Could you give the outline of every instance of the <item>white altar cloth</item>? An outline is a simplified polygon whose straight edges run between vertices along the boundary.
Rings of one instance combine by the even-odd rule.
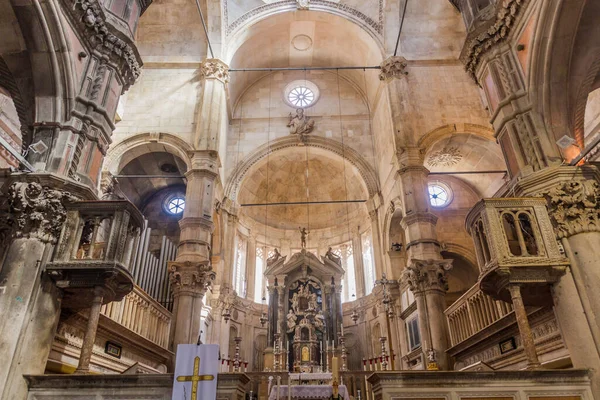
[[[324,372],[322,373],[290,373],[290,379],[294,381],[332,381],[332,372]]]
[[[292,400],[300,399],[323,400],[329,399],[332,394],[332,387],[327,385],[299,385],[297,386],[292,386],[291,393]],[[288,385],[281,385],[279,389],[279,400],[288,400]],[[345,385],[339,385],[338,389],[341,396],[344,400],[350,400],[347,389]],[[269,400],[277,400],[277,386],[274,385],[269,396]]]

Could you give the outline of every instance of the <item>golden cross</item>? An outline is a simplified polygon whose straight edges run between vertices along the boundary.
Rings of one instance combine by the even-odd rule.
[[[190,376],[178,376],[177,379],[178,382],[192,382],[192,387],[191,400],[197,400],[197,396],[198,382],[201,381],[210,381],[214,380],[214,375],[199,375],[200,363],[200,357],[195,357],[194,361],[193,374]]]

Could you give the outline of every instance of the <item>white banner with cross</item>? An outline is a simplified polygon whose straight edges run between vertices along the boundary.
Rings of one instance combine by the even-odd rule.
[[[172,400],[215,400],[217,391],[217,383],[219,364],[219,345],[201,345],[183,344],[177,346],[176,363],[172,396]]]

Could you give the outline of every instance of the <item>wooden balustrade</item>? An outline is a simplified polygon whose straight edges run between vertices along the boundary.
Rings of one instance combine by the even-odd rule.
[[[512,312],[513,310],[512,304],[501,301],[495,300],[485,294],[480,290],[478,284],[471,288],[445,311],[446,318],[449,328],[451,343],[453,346],[467,339]]]
[[[136,285],[133,291],[128,294],[122,301],[109,303],[102,306],[101,313],[102,314],[141,336],[164,348],[168,347],[169,336],[172,314],[165,308]]]

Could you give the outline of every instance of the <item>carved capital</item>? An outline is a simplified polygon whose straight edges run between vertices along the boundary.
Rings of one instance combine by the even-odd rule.
[[[76,197],[65,191],[51,189],[38,183],[16,182],[9,187],[5,195],[6,202],[3,208],[4,215],[0,224],[0,229],[3,239],[13,236],[19,238],[36,238],[44,242],[55,244],[57,241],[66,218],[65,204],[80,200]]]
[[[600,232],[600,186],[597,181],[587,180],[583,181],[574,181],[562,182],[544,194],[548,204],[549,214],[557,236],[560,238],[567,237],[584,232]]]
[[[402,279],[415,294],[434,290],[444,292],[448,289],[447,273],[452,267],[452,260],[424,260],[412,259],[410,263],[403,272]]]
[[[400,79],[404,78],[408,73],[406,70],[407,66],[407,62],[405,58],[398,56],[391,56],[383,61],[381,64],[381,71],[378,78],[382,81],[389,81],[395,78]]]
[[[200,70],[201,77],[204,79],[216,79],[224,83],[229,83],[229,66],[222,61],[218,59],[206,59],[201,63]]]
[[[178,262],[176,261],[169,264],[169,280],[175,296],[184,295],[189,295],[201,297],[204,295],[208,287],[216,277],[216,275],[209,262],[202,263],[186,262]]]

